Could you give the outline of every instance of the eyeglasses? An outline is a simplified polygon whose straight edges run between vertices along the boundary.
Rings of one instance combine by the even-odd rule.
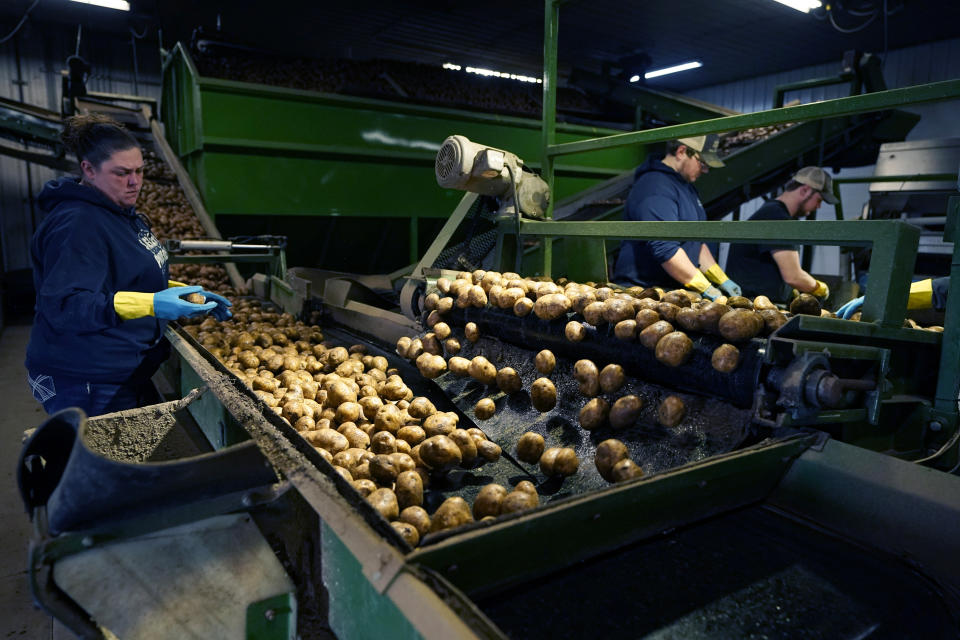
[[[709,171],[709,165],[706,164],[702,158],[701,153],[696,151],[689,151],[691,157],[697,160],[700,166],[701,170],[705,171]]]

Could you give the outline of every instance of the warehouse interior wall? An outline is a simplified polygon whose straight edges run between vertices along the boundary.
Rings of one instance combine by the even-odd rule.
[[[61,70],[65,69],[67,57],[78,52],[93,67],[87,82],[87,90],[126,94],[136,94],[160,98],[160,68],[158,44],[155,38],[146,37],[136,41],[136,70],[134,64],[133,33],[126,37],[83,28],[78,36],[77,28],[64,25],[28,21],[15,37],[0,45],[0,96],[60,113]],[[30,240],[42,217],[35,200],[44,183],[56,177],[58,172],[43,166],[0,155],[0,252],[3,281],[4,302],[11,316],[30,312],[32,305],[30,274]]]
[[[960,37],[948,40],[890,51],[882,69],[887,87],[891,89],[960,78]],[[839,75],[843,52],[837,52],[837,62],[806,67],[794,70],[691,91],[685,95],[747,113],[773,108],[775,86],[809,79]],[[956,115],[960,110],[960,101],[946,101],[908,107],[904,109],[922,117],[907,137],[907,141],[960,137],[960,120]],[[869,199],[869,184],[854,184],[841,187],[841,204],[846,219],[859,217],[864,205]],[[811,270],[816,274],[840,275],[841,264],[839,247],[819,247],[814,250]],[[848,94],[848,85],[841,84],[788,93],[786,100],[797,99],[804,103],[842,97]],[[873,175],[876,165],[842,169],[835,177],[857,177]],[[748,219],[765,201],[758,198],[742,205],[739,219]],[[836,220],[834,206],[823,204],[818,211],[817,220]],[[721,249],[721,263],[725,264],[727,249],[724,245]],[[732,213],[723,219],[732,219]]]

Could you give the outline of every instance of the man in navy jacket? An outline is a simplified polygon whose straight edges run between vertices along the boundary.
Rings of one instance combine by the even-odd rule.
[[[635,221],[706,221],[706,214],[693,183],[711,167],[724,167],[717,154],[719,139],[715,134],[682,139],[668,143],[666,157],[652,156],[636,170],[634,183],[625,206],[625,219]],[[711,299],[724,295],[740,295],[740,288],[721,269],[706,244],[700,241],[685,241],[664,240],[648,241],[627,240],[622,242],[613,277],[616,283],[646,286],[659,286],[672,289],[679,285],[692,289]]]

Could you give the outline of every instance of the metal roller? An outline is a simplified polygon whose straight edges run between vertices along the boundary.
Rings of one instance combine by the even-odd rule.
[[[733,373],[721,373],[712,368],[711,359],[713,351],[725,341],[720,338],[705,334],[689,335],[693,341],[693,351],[687,363],[679,367],[669,367],[658,361],[653,351],[637,343],[624,342],[613,335],[612,327],[593,328],[587,325],[588,335],[582,342],[571,342],[564,336],[564,323],[544,321],[534,316],[519,318],[509,311],[491,308],[478,309],[470,308],[463,310],[455,309],[452,313],[454,324],[476,323],[482,334],[495,337],[522,347],[533,345],[553,351],[555,355],[577,360],[585,358],[591,360],[600,368],[610,363],[620,364],[628,375],[664,386],[699,394],[719,397],[741,408],[750,408],[759,379],[765,341],[758,339],[739,345],[741,363]]]

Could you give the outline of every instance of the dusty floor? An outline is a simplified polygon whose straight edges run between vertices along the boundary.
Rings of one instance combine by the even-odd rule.
[[[23,640],[58,640],[74,637],[67,629],[33,606],[26,573],[28,543],[31,527],[18,493],[15,474],[24,429],[37,427],[46,416],[41,407],[31,396],[23,366],[24,355],[30,332],[30,325],[8,325],[0,333],[0,396],[3,400],[0,412],[0,466],[2,477],[0,484],[0,522],[4,523],[0,530],[0,547],[6,551],[0,556],[0,621],[0,638]]]

